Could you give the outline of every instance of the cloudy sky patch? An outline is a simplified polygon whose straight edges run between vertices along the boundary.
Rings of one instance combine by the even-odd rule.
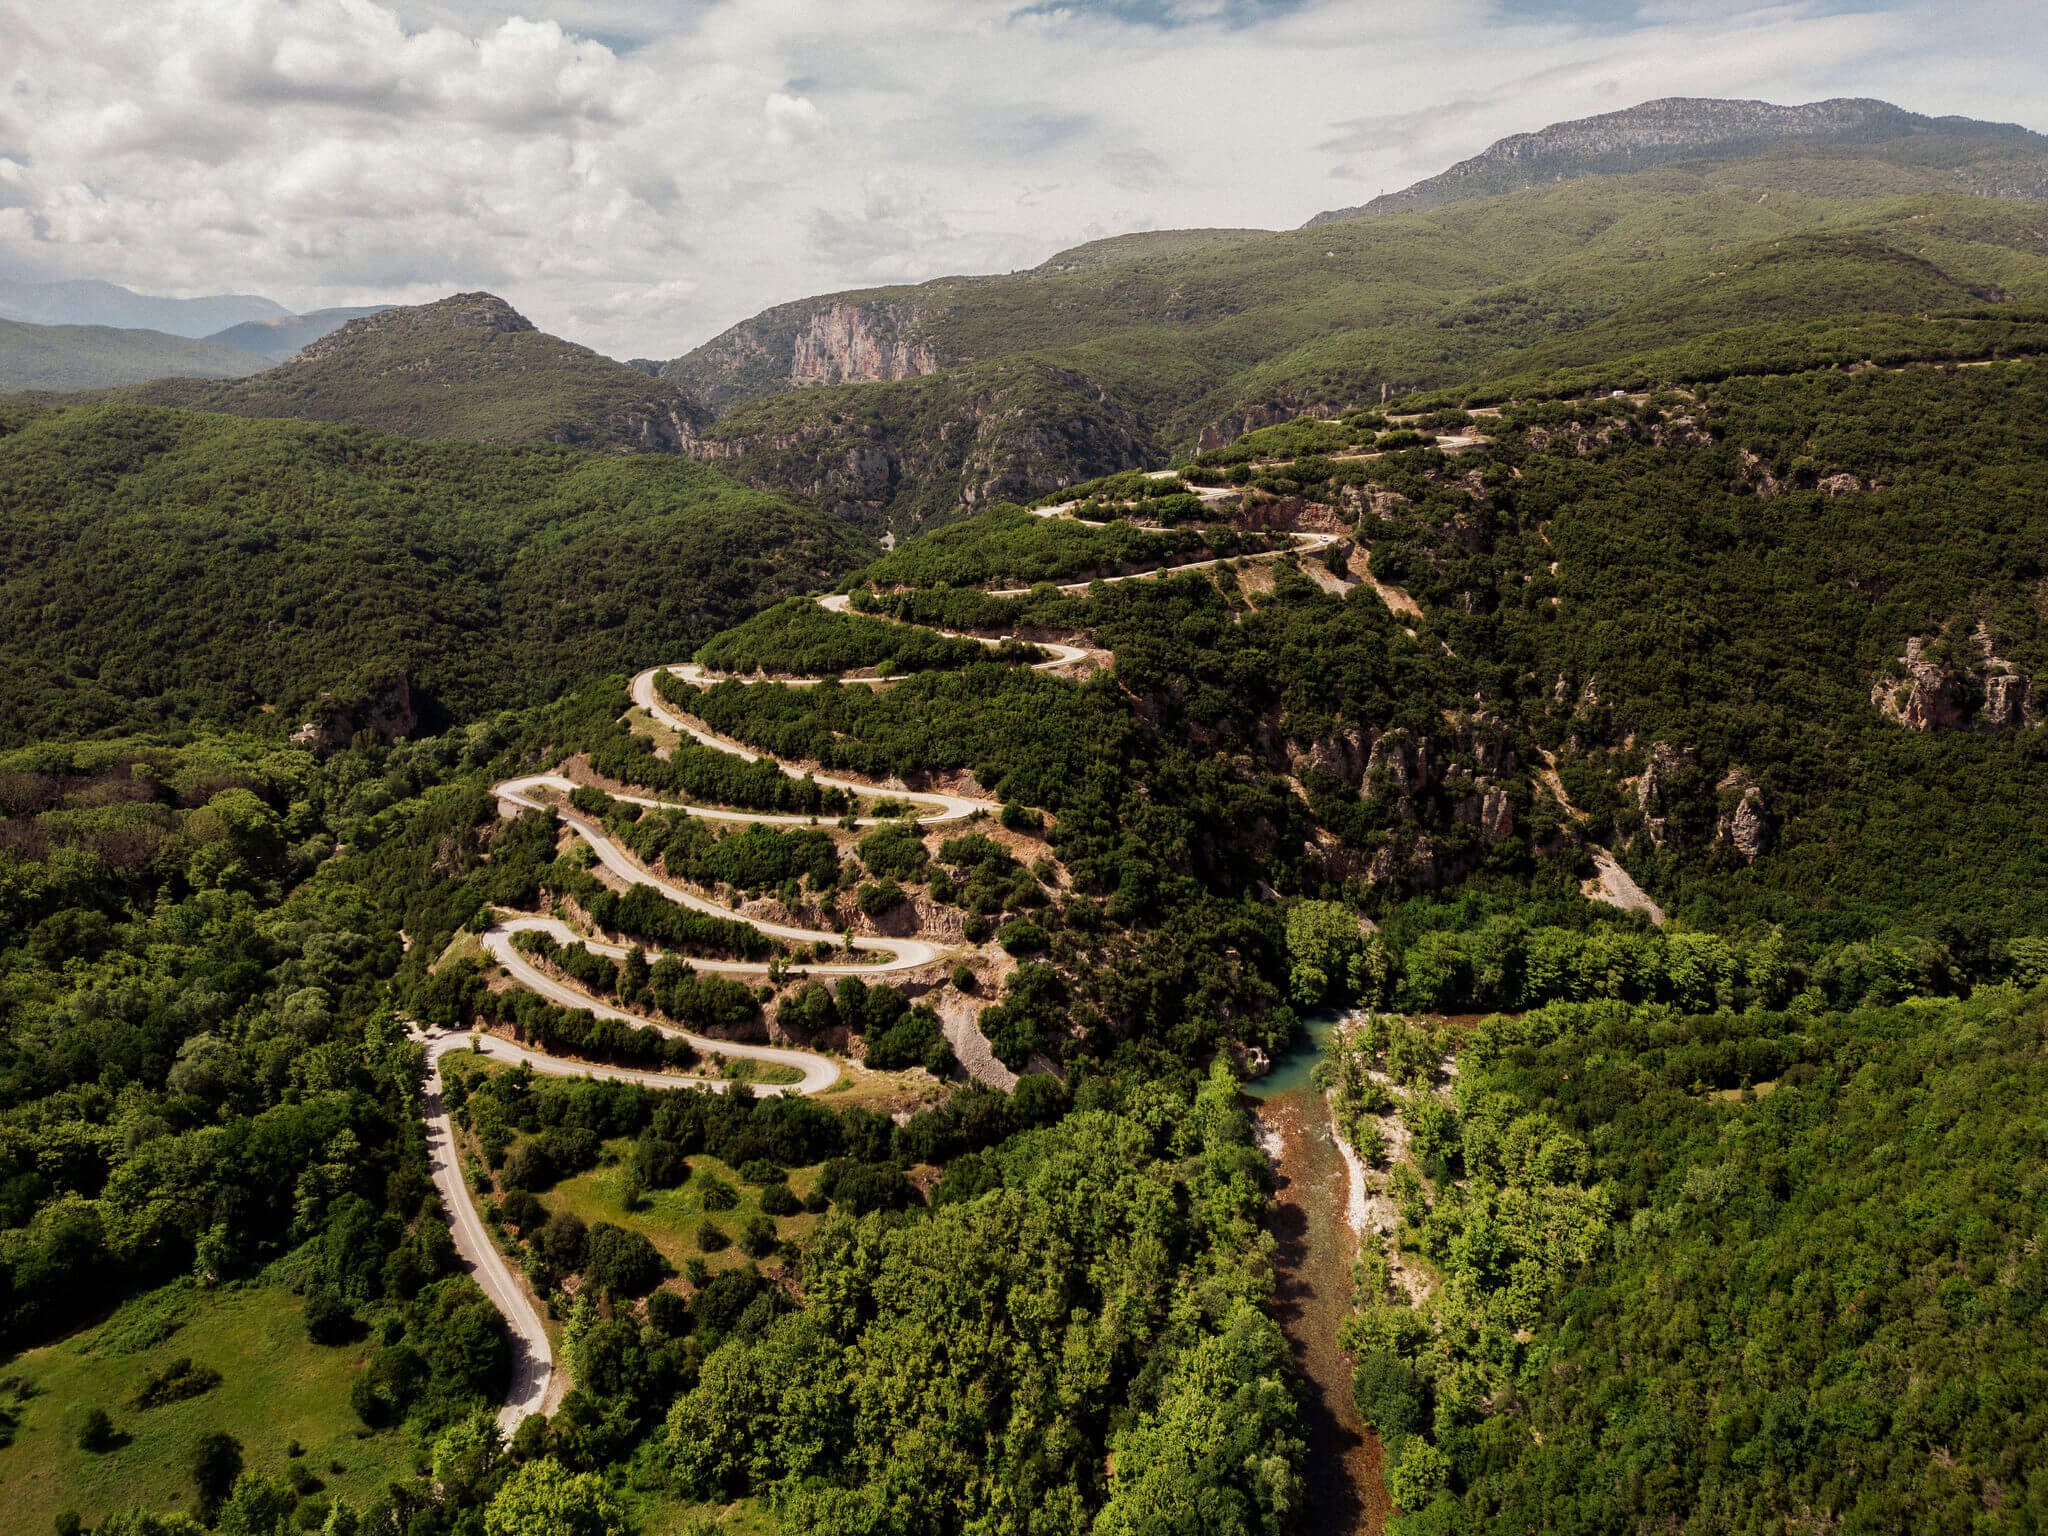
[[[1427,175],[1505,135],[1667,94],[1730,95],[1788,101],[1875,94],[1910,108],[2048,125],[2037,61],[2048,52],[2048,9],[2031,0],[1723,0],[1446,0],[1400,8],[1356,0],[860,0],[535,0],[523,7],[454,0],[0,0],[0,277],[102,277],[153,293],[261,292],[301,309],[491,287],[547,328],[623,356],[670,356],[768,304],[836,288],[1032,266],[1064,246],[1133,228],[1284,226]]]

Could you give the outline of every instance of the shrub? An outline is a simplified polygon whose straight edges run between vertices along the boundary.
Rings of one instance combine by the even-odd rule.
[[[902,1171],[894,1166],[865,1164],[842,1158],[827,1162],[817,1188],[832,1201],[856,1215],[884,1209],[901,1209],[911,1203],[913,1192]]]
[[[339,1293],[323,1285],[308,1292],[304,1306],[303,1321],[309,1339],[317,1345],[336,1345],[345,1343],[358,1335],[361,1330],[358,1318]]]
[[[92,1453],[99,1453],[111,1449],[117,1442],[117,1434],[110,1416],[103,1408],[93,1407],[86,1410],[79,1421],[76,1438],[79,1448]]]
[[[762,1211],[770,1216],[793,1216],[803,1209],[802,1203],[786,1183],[777,1182],[766,1186],[762,1191],[759,1204]]]
[[[928,1063],[935,1046],[944,1046],[944,1040],[937,1016],[928,1008],[920,1007],[907,1012],[886,1030],[869,1038],[865,1064],[878,1071],[899,1070]]]
[[[929,864],[929,856],[922,840],[922,834],[914,822],[902,822],[877,826],[857,843],[857,851],[863,865],[874,877],[913,881],[923,878]]]
[[[689,1180],[692,1169],[679,1143],[653,1135],[652,1131],[643,1133],[636,1144],[633,1171],[643,1188],[666,1189],[679,1187]]]
[[[739,1193],[731,1184],[714,1174],[707,1174],[700,1180],[700,1201],[702,1209],[713,1212],[731,1210],[740,1203]]]
[[[551,1187],[560,1175],[546,1147],[537,1139],[521,1142],[508,1155],[501,1173],[502,1180],[508,1189],[524,1191],[544,1190]]]
[[[535,1238],[535,1246],[545,1263],[559,1274],[573,1273],[582,1269],[586,1256],[587,1228],[579,1216],[567,1211],[553,1213],[539,1229]]]
[[[692,1299],[692,1310],[699,1333],[722,1334],[730,1332],[755,1302],[769,1290],[768,1284],[755,1268],[748,1266],[727,1271],[710,1280]]]
[[[1044,951],[1050,943],[1050,936],[1042,925],[1030,919],[1017,919],[1005,924],[998,934],[998,943],[1012,955],[1034,954]]]
[[[648,1322],[662,1336],[678,1339],[689,1331],[691,1324],[691,1313],[687,1298],[674,1290],[658,1289],[649,1295],[646,1305]]]
[[[232,1436],[218,1430],[202,1435],[194,1445],[188,1459],[187,1466],[203,1520],[212,1523],[241,1473],[244,1462],[241,1444]]]
[[[523,1235],[528,1235],[547,1220],[547,1212],[541,1202],[531,1193],[521,1190],[509,1192],[501,1203],[501,1217],[517,1229]]]
[[[954,965],[951,975],[951,982],[955,989],[963,993],[973,994],[977,987],[977,979],[972,969],[964,963]]]
[[[706,1218],[698,1223],[695,1234],[697,1248],[703,1253],[708,1254],[720,1252],[730,1245],[730,1237],[714,1222]]]
[[[894,878],[887,878],[877,882],[864,883],[859,889],[856,900],[862,913],[871,918],[878,918],[900,906],[905,901],[905,892]]]
[[[748,1257],[759,1260],[774,1252],[778,1244],[777,1228],[773,1220],[765,1216],[757,1216],[749,1219],[744,1225],[737,1243],[741,1250]]]
[[[221,1377],[219,1372],[209,1367],[196,1364],[188,1357],[180,1357],[149,1374],[130,1403],[136,1409],[146,1409],[192,1398],[204,1394],[219,1385]]]
[[[645,1235],[602,1221],[589,1229],[583,1272],[587,1280],[606,1296],[616,1298],[641,1296],[652,1290],[664,1278],[668,1267]]]
[[[1430,1388],[1428,1379],[1408,1365],[1400,1356],[1385,1350],[1362,1352],[1353,1370],[1352,1395],[1361,1418],[1390,1448],[1422,1429],[1430,1417]]]

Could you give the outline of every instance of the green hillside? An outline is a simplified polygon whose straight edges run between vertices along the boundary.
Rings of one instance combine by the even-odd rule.
[[[424,305],[382,310],[353,320],[319,337],[287,363],[234,384],[213,385],[175,379],[122,393],[123,399],[240,415],[347,423],[420,438],[496,443],[550,442],[611,451],[676,451],[692,440],[707,415],[696,401],[674,385],[542,332],[496,297],[472,292]]]
[[[406,709],[430,722],[542,700],[594,677],[688,654],[713,633],[789,591],[830,584],[864,556],[863,542],[843,525],[673,456],[607,457],[567,448],[429,444],[363,430],[109,404],[105,407],[0,412],[0,626],[7,663],[0,687],[0,743],[200,720],[260,720],[290,729],[321,690],[361,690],[401,672],[418,696]]]
[[[1401,392],[1612,361],[1737,327],[2043,304],[2048,298],[2048,233],[2030,205],[1951,195],[1885,195],[1905,174],[1880,163],[1773,156],[1695,170],[1676,168],[1575,182],[1418,213],[1350,220],[1287,233],[1164,244],[1149,236],[1093,248],[1086,262],[1055,260],[1017,277],[950,281],[850,300],[914,313],[917,335],[944,367],[922,379],[789,390],[732,407],[707,432],[703,448],[756,482],[780,486],[872,523],[951,515],[964,502],[1033,493],[1117,469],[1160,462],[1302,411],[1341,409]]]

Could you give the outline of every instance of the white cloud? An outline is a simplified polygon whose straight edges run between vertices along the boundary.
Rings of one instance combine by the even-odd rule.
[[[764,108],[770,142],[779,146],[801,143],[815,138],[824,132],[826,125],[823,115],[811,100],[777,91],[769,93]]]
[[[1876,94],[1925,111],[2042,122],[2036,60],[2048,49],[2048,17],[2035,0],[1783,0],[1716,8],[1654,0],[1628,25],[1581,26],[1574,6],[1458,0],[1408,7],[1330,0],[1260,10],[1248,0],[1025,6],[1017,0],[534,0],[541,17],[474,0],[0,0],[0,269],[41,276],[101,276],[155,292],[261,291],[302,307],[492,287],[549,328],[621,355],[670,355],[768,303],[834,288],[1033,265],[1060,247],[1127,229],[1293,223],[1428,174],[1506,134],[1664,94],[1746,95],[1789,102],[1839,94]]]

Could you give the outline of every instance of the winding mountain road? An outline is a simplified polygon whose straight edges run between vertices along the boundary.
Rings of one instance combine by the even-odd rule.
[[[675,904],[724,920],[742,922],[767,936],[795,944],[824,943],[838,947],[839,934],[802,928],[733,912],[730,908],[655,875],[609,837],[598,823],[567,806],[551,805],[534,794],[537,779],[552,780],[548,788],[572,782],[551,774],[507,781],[496,787],[501,810],[550,809],[590,845],[602,865],[627,883],[647,886]],[[872,974],[915,969],[942,958],[946,950],[927,941],[859,936],[852,939],[853,949],[892,954],[894,959],[873,964],[795,964],[793,971],[821,974]],[[701,970],[759,974],[767,972],[766,962],[690,959],[692,966]],[[625,951],[609,946],[591,945],[602,952],[622,955]],[[571,931],[557,923],[563,934]],[[658,801],[637,802],[658,805]]]
[[[566,1391],[565,1373],[557,1371],[541,1310],[496,1243],[464,1179],[441,1068],[446,1056],[463,1049],[551,1076],[603,1079],[659,1088],[729,1089],[730,1080],[580,1062],[554,1057],[494,1035],[415,1029],[412,1036],[426,1051],[423,1114],[432,1179],[448,1212],[456,1249],[485,1294],[506,1320],[513,1347],[513,1383],[497,1420],[508,1436],[530,1414],[552,1412]],[[815,1094],[830,1088],[842,1075],[838,1064],[813,1052],[704,1037],[606,1003],[536,966],[513,942],[519,932],[539,932],[607,956],[624,957],[626,949],[584,936],[554,917],[523,915],[504,918],[481,935],[483,948],[517,985],[551,1002],[687,1040],[702,1052],[793,1068],[802,1075],[795,1083],[751,1086],[756,1095]],[[666,704],[655,684],[665,670],[698,687],[728,681],[813,685],[823,679],[728,678],[690,662],[646,669],[631,680],[630,697],[651,719],[699,743],[749,761],[773,761],[786,774],[859,796],[890,799],[919,808],[921,825],[953,823],[1000,808],[994,799],[935,791],[917,791],[816,774],[749,749]],[[550,810],[591,846],[599,862],[618,879],[650,888],[687,909],[748,924],[769,936],[795,944],[838,943],[840,936],[742,915],[652,873],[612,839],[598,822],[562,802],[579,784],[560,773],[539,773],[504,781],[495,788],[501,816],[514,817],[524,810]],[[948,948],[924,940],[862,936],[851,940],[856,949],[890,957],[870,963],[794,964],[790,970],[815,975],[880,975],[916,969],[947,958]],[[817,818],[684,804],[621,792],[612,798],[716,821],[791,826],[816,825]],[[1033,668],[1052,671],[1089,659],[1086,649],[1065,643],[1034,642],[1050,654]],[[1220,565],[1216,559],[1103,579],[1108,583],[1147,580]],[[760,962],[690,959],[691,966],[704,971],[761,974]],[[1334,543],[1335,534],[1296,533],[1294,550],[1308,553]],[[843,594],[818,599],[830,611],[847,612],[850,600]],[[1094,582],[1064,584],[1061,591],[1085,592]],[[867,816],[856,822],[869,827],[894,818]],[[958,635],[999,646],[996,637]],[[864,678],[878,688],[899,679]],[[1028,587],[993,595],[1028,596]],[[1274,551],[1249,558],[1274,558],[1292,551]]]

